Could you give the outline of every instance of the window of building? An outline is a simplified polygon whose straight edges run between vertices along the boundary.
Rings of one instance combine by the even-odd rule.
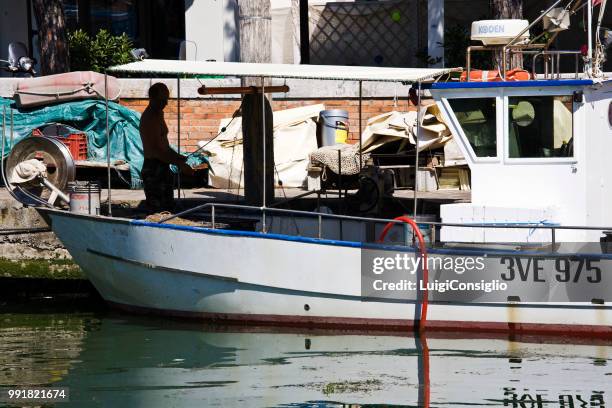
[[[508,149],[510,158],[537,158],[560,157],[573,157],[573,99],[571,95],[565,96],[521,96],[508,98]]]
[[[135,0],[90,0],[90,11],[91,31],[96,32],[101,29],[105,29],[116,35],[120,35],[124,33],[134,41],[138,40],[138,8]]]
[[[472,98],[450,99],[449,103],[465,135],[477,157],[497,157],[496,106],[496,98],[490,97],[488,98]]]
[[[120,35],[124,33],[132,40],[134,47],[146,49],[151,58],[170,59],[177,59],[181,43],[185,38],[185,0],[63,0],[67,26],[69,30],[81,29],[91,34],[96,34],[100,29],[104,29],[115,35]]]

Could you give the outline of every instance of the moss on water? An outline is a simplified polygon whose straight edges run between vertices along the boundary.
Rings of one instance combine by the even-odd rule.
[[[35,278],[58,279],[85,279],[79,267],[72,260],[66,259],[45,259],[23,260],[10,260],[0,258],[0,278],[4,277],[17,278]]]
[[[345,393],[354,393],[358,392],[365,393],[369,393],[376,390],[380,390],[382,387],[382,382],[377,379],[369,379],[362,381],[353,381],[333,382],[327,383],[323,386],[322,390],[323,394],[328,395],[332,394]]]

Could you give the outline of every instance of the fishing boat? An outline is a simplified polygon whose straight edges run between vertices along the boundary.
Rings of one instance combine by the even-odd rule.
[[[502,45],[492,42],[505,59],[515,53],[545,60],[545,74],[529,73],[528,80],[512,80],[506,69],[499,71],[496,81],[473,81],[469,60],[466,81],[449,81],[449,74],[458,70],[438,68],[390,68],[259,64],[156,60],[148,59],[110,68],[109,73],[132,73],[186,76],[202,75],[261,78],[260,96],[265,97],[265,79],[343,80],[358,83],[373,81],[412,84],[419,101],[426,91],[433,98],[465,157],[472,174],[472,202],[441,205],[439,222],[417,222],[410,216],[383,218],[291,210],[267,205],[264,181],[262,206],[207,203],[156,222],[111,216],[110,198],[108,215],[80,214],[47,206],[37,208],[107,303],[128,311],[241,323],[395,330],[466,330],[612,337],[612,248],[609,244],[612,227],[612,176],[608,166],[612,142],[612,79],[597,69],[598,55],[567,53],[585,62],[583,71],[562,75],[556,62],[567,52],[528,48],[524,42],[525,34],[533,24],[522,26]],[[256,217],[253,229],[227,228],[217,221],[227,215]],[[208,226],[174,225],[172,218],[205,213]],[[427,244],[420,229],[424,226],[440,233]],[[394,260],[412,262],[413,268],[397,266]],[[401,236],[392,243],[384,239],[390,233]],[[299,234],[288,225],[301,225]]]

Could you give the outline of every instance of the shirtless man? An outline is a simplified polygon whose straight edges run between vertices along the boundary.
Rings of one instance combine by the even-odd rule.
[[[143,181],[147,208],[152,211],[171,210],[174,206],[173,192],[174,186],[174,176],[170,168],[170,164],[175,164],[185,175],[193,175],[194,171],[186,162],[187,158],[174,151],[169,145],[168,138],[168,129],[165,122],[163,110],[168,103],[169,91],[164,83],[156,83],[149,88],[149,104],[141,116],[140,127],[140,136],[142,141],[144,153],[144,162],[141,172],[141,176]]]

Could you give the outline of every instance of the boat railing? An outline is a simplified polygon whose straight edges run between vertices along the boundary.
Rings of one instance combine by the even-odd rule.
[[[379,223],[391,223],[399,225],[406,225],[402,220],[357,216],[297,210],[236,204],[214,203],[205,203],[161,219],[158,223],[165,223],[169,221],[201,210],[210,209],[211,217],[211,228],[216,229],[217,208],[260,212],[262,216],[262,232],[267,233],[266,226],[266,217],[268,213],[284,214],[292,216],[301,216],[313,218],[317,218],[318,223],[317,230],[317,238],[323,239],[323,220],[327,219]],[[551,243],[554,247],[557,243],[557,231],[577,231],[600,231],[607,236],[612,236],[612,226],[571,226],[546,223],[453,223],[433,221],[420,221],[417,216],[417,224],[431,227],[431,242],[435,243],[435,232],[438,227],[477,228],[498,229],[517,229],[540,230],[549,230],[551,235]]]
[[[574,67],[575,67],[573,75],[575,79],[579,79],[579,71],[581,55],[582,55],[581,51],[557,50],[549,50],[533,51],[526,50],[521,53],[524,54],[533,54],[532,63],[532,74],[534,78],[538,78],[539,76],[536,69],[538,58],[542,57],[543,67],[543,79],[561,79],[562,75],[560,67],[561,65],[561,56],[574,56]]]
[[[574,61],[574,72],[568,72],[567,75],[571,75],[577,80],[580,76],[580,64],[582,53],[581,51],[565,50],[551,50],[543,49],[542,44],[536,44],[529,49],[525,49],[526,46],[516,46],[504,50],[504,47],[480,46],[472,46],[468,47],[466,57],[467,74],[466,81],[472,80],[470,74],[472,70],[471,57],[474,51],[505,52],[502,65],[507,66],[506,61],[510,61],[511,55],[519,55],[523,56],[532,55],[532,70],[531,74],[534,79],[542,79],[546,80],[555,79],[560,79],[567,76],[561,70],[561,58],[567,56],[573,57]],[[537,73],[538,63],[541,58],[543,69],[543,73]],[[499,73],[505,81],[505,70]]]

